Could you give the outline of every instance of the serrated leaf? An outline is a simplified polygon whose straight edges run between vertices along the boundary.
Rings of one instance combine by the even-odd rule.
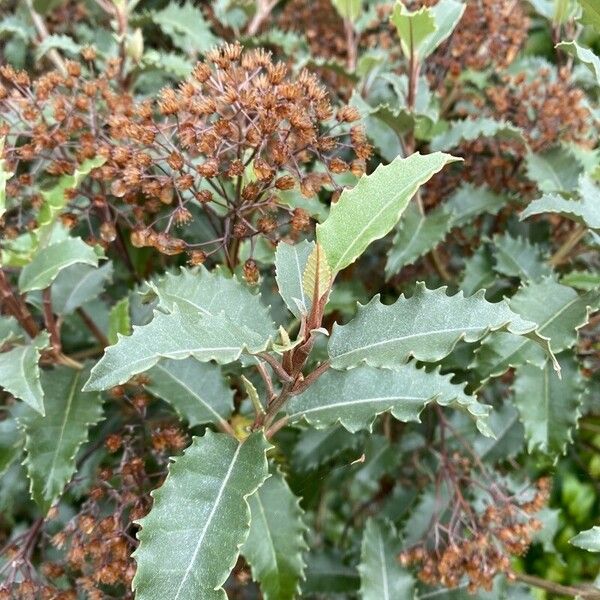
[[[600,552],[600,526],[595,526],[590,529],[581,532],[570,540],[568,541],[575,546],[591,552]]]
[[[584,169],[572,151],[565,147],[558,146],[541,153],[529,153],[526,158],[526,169],[528,178],[535,183],[540,191],[545,193],[574,191],[577,187],[579,176]]]
[[[290,423],[304,419],[313,426],[320,428],[331,426],[338,422],[349,431],[353,433],[361,429],[371,430],[376,416],[389,411],[394,417],[403,422],[416,421],[427,404],[435,402],[442,406],[454,406],[468,411],[475,420],[480,430],[487,435],[489,431],[485,423],[490,407],[478,403],[475,398],[464,393],[463,386],[450,383],[451,376],[441,375],[438,371],[429,372],[417,368],[411,363],[391,369],[381,369],[363,365],[347,371],[329,370],[304,392],[290,400],[287,407]]]
[[[15,341],[23,338],[24,333],[16,319],[12,316],[0,316],[0,349],[6,342]]]
[[[321,246],[317,243],[314,248],[309,257],[303,275],[302,284],[305,295],[318,302],[329,290],[331,285],[333,276]]]
[[[579,60],[587,66],[594,75],[597,83],[600,87],[600,58],[589,48],[581,46],[575,41],[568,42],[562,42],[556,45],[556,48],[560,49],[572,56],[576,56]]]
[[[385,269],[388,278],[397,273],[405,266],[413,263],[419,258],[432,250],[443,241],[451,229],[452,214],[446,210],[436,210],[427,215],[422,215],[416,204],[412,203],[407,208],[402,217],[387,258]]]
[[[129,311],[129,297],[125,296],[110,309],[107,336],[110,344],[115,345],[118,341],[118,336],[121,335],[125,336],[130,335],[132,326]]]
[[[141,61],[144,66],[149,67],[153,67],[171,75],[179,79],[185,79],[191,75],[194,66],[192,61],[179,54],[152,49],[148,49],[143,55]]]
[[[432,151],[446,151],[456,147],[465,141],[470,142],[478,139],[482,137],[493,137],[499,139],[515,141],[525,144],[525,140],[522,130],[508,122],[504,121],[497,121],[491,118],[481,118],[477,119],[468,119],[453,122],[447,131],[436,136],[430,141],[430,147]]]
[[[202,438],[195,438],[189,448],[169,466],[169,473],[163,485],[152,493],[154,503],[151,512],[138,522],[143,527],[137,535],[140,545],[133,555],[138,565],[133,585],[137,600],[198,600],[226,600],[226,595],[222,587],[239,555],[239,549],[246,539],[250,528],[250,511],[247,499],[258,489],[269,475],[265,453],[271,447],[260,432],[253,433],[242,443],[225,434],[215,434],[208,429]]]
[[[177,47],[187,53],[199,52],[204,54],[219,42],[213,34],[200,8],[187,1],[183,6],[169,2],[164,9],[155,13],[152,18],[153,22],[169,36]]]
[[[304,538],[306,527],[303,521],[303,512],[299,504],[299,499],[293,494],[280,471],[275,471],[248,501],[251,515],[250,531],[241,552],[251,568],[253,579],[259,583],[264,600],[294,600],[299,592],[299,583],[304,575],[304,563],[302,555],[307,548]]]
[[[199,424],[223,422],[233,412],[233,391],[227,385],[222,372],[218,366],[212,363],[201,363],[193,358],[178,360],[162,360],[147,373],[150,382],[144,386],[152,393],[170,404],[182,418],[186,419],[191,427]]]
[[[40,372],[38,364],[41,350],[49,345],[49,335],[45,332],[41,332],[30,344],[23,346],[17,346],[7,352],[0,353],[0,386],[15,397],[23,401],[42,415],[44,414],[44,393],[40,383]]]
[[[89,428],[100,421],[102,417],[102,398],[98,393],[82,393],[81,388],[88,375],[87,371],[59,366],[42,373],[42,382],[45,398],[46,416],[41,415],[32,410],[19,417],[19,422],[25,433],[25,448],[27,455],[25,462],[30,483],[31,496],[40,507],[45,514],[60,496],[76,470],[75,457],[80,447],[87,441]]]
[[[41,290],[47,288],[55,279],[61,271],[75,264],[86,264],[94,267],[98,266],[98,255],[93,248],[87,244],[80,238],[69,238],[63,241],[50,245],[35,254],[31,262],[22,269],[18,280],[19,290],[23,293],[35,290]]]
[[[107,262],[98,268],[85,264],[78,263],[64,269],[57,276],[52,285],[52,307],[56,314],[65,315],[70,314],[87,302],[96,298],[101,294],[108,282],[112,280],[113,270],[112,262]]]
[[[415,581],[411,573],[399,564],[397,557],[402,548],[398,535],[392,523],[384,522],[369,518],[366,523],[363,534],[361,549],[361,561],[358,568],[361,579],[360,593],[363,600],[394,600],[402,598],[407,600],[413,597],[415,585]]]
[[[521,220],[537,214],[550,213],[560,214],[585,225],[591,229],[600,230],[600,188],[596,185],[587,177],[581,177],[580,186],[581,195],[580,199],[567,199],[555,194],[545,194],[540,198],[531,202],[521,214]]]
[[[314,242],[304,241],[297,244],[291,245],[281,241],[277,247],[275,256],[276,274],[276,280],[280,294],[289,310],[298,318],[310,311],[312,299],[312,294],[306,294],[303,288],[303,277],[309,257],[315,247]]]
[[[494,437],[485,437],[477,435],[473,440],[473,446],[479,457],[483,460],[493,463],[516,456],[524,447],[524,431],[523,426],[519,419],[519,413],[512,404],[506,403],[492,411],[488,420],[488,425],[492,432]]]
[[[600,31],[600,7],[596,2],[596,0],[577,0],[583,9],[583,18],[584,22],[589,24],[593,26],[597,31]]]
[[[408,58],[413,52],[421,58],[425,56],[421,51],[421,47],[426,39],[432,34],[436,32],[437,26],[431,9],[422,6],[418,11],[410,12],[402,2],[398,2],[395,6],[389,21],[395,26],[400,40],[403,53]]]
[[[397,158],[388,165],[381,165],[370,175],[362,177],[354,188],[344,190],[336,203],[332,205],[328,218],[321,224],[317,225],[317,242],[322,246],[330,266],[335,274],[356,260],[366,249],[370,243],[385,236],[393,228],[418,188],[446,165],[458,159],[442,153],[423,155],[416,153],[407,158]]]
[[[499,273],[511,277],[518,277],[525,281],[530,280],[535,281],[552,274],[552,270],[548,264],[543,260],[540,249],[528,242],[525,238],[519,237],[513,237],[508,233],[494,237],[495,270]]]
[[[423,283],[419,283],[412,297],[407,298],[402,294],[393,305],[382,305],[377,295],[366,305],[358,305],[357,316],[346,326],[334,325],[328,348],[333,368],[348,368],[364,362],[370,365],[382,367],[400,365],[411,357],[427,362],[436,362],[448,355],[460,339],[469,342],[479,341],[491,331],[503,330],[532,339],[548,348],[547,339],[538,333],[536,322],[526,321],[510,308],[507,302],[491,303],[485,300],[483,290],[468,298],[461,292],[453,296],[447,296],[446,289],[428,290]]]
[[[436,29],[422,41],[420,48],[421,56],[426,57],[432,54],[434,50],[450,36],[456,27],[461,18],[466,8],[466,4],[453,0],[442,0],[433,6],[429,7],[435,21]]]
[[[4,138],[0,138],[0,219],[6,211],[6,183],[14,174],[6,169],[6,160],[2,158],[3,154],[4,144]]]
[[[595,306],[600,298],[600,290],[593,290],[580,296],[572,288],[560,284],[552,278],[546,278],[538,282],[531,282],[521,287],[508,302],[512,310],[519,314],[525,319],[535,318],[539,324],[539,333],[550,339],[550,346],[553,352],[557,353],[573,346],[577,339],[577,330],[587,323],[590,306]],[[541,353],[530,340],[515,337],[509,334],[492,334],[489,339],[485,340],[477,351],[474,366],[482,375],[484,379],[501,375],[511,367],[530,362],[539,366],[543,365],[543,357]]]
[[[558,356],[563,374],[561,380],[552,373],[552,367],[546,364],[541,369],[534,365],[522,365],[517,369],[514,386],[514,402],[520,414],[525,430],[529,453],[536,449],[555,457],[564,453],[568,443],[572,442],[572,430],[576,427],[580,412],[582,393],[582,380],[575,357],[569,352]]]
[[[566,274],[561,278],[560,282],[573,288],[585,291],[589,291],[600,288],[600,273],[589,271],[580,271],[576,270]]]
[[[153,319],[147,326],[133,326],[133,333],[126,337],[120,337],[117,344],[106,349],[104,355],[92,370],[91,375],[84,389],[89,390],[103,390],[126,382],[134,375],[150,369],[162,358],[178,360],[192,357],[202,362],[214,361],[224,364],[236,361],[244,351],[256,353],[266,350],[270,342],[270,337],[239,324],[223,314],[200,317],[198,311],[188,307],[179,308],[175,305],[172,312],[166,314],[155,310]]]
[[[44,56],[52,49],[59,50],[64,53],[77,57],[80,52],[82,47],[69,36],[62,34],[52,34],[44,37],[37,47],[36,50],[36,60],[40,60]]]
[[[493,270],[493,259],[489,248],[485,245],[481,245],[472,256],[466,259],[460,287],[468,297],[479,290],[487,288],[495,282],[496,276]]]
[[[360,583],[359,575],[356,569],[344,563],[338,553],[330,551],[309,552],[307,559],[306,580],[302,587],[303,596],[311,597],[315,594],[329,594],[329,598],[334,594],[342,594],[346,597],[358,591]]]
[[[320,430],[310,428],[302,431],[294,449],[292,460],[295,469],[299,471],[311,471],[332,460],[348,450],[357,448],[361,440],[360,436],[352,434],[342,427],[334,427]]]
[[[464,183],[456,190],[442,206],[452,214],[452,227],[462,227],[470,222],[475,218],[483,214],[495,215],[508,204],[509,200],[505,195],[495,193],[486,186],[475,186],[472,184]]]

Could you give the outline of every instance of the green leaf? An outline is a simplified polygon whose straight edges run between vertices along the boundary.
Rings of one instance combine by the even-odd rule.
[[[545,276],[552,275],[552,269],[543,259],[539,248],[531,244],[524,238],[520,237],[514,238],[510,234],[506,233],[494,237],[495,270],[499,273],[511,277],[518,277],[524,280],[538,280]]]
[[[201,10],[190,2],[186,2],[183,6],[173,3],[168,3],[164,9],[155,13],[152,20],[164,33],[168,35],[179,49],[189,54],[196,52],[205,53],[218,43],[218,39],[213,35]]]
[[[357,20],[361,15],[362,11],[362,4],[361,0],[332,0],[332,3],[342,18],[353,22]]]
[[[98,268],[85,264],[80,263],[71,265],[60,272],[52,285],[52,307],[56,314],[65,315],[73,313],[76,309],[99,296],[104,289],[106,284],[111,281],[113,273],[112,262],[107,262]]]
[[[589,68],[594,75],[597,83],[600,87],[600,59],[593,51],[586,47],[580,45],[574,41],[562,42],[556,45],[556,48],[560,49],[569,54],[576,57]]]
[[[411,363],[391,369],[381,369],[363,365],[347,371],[329,370],[304,392],[290,400],[287,407],[290,423],[304,419],[313,426],[321,428],[339,423],[349,431],[353,433],[361,429],[371,430],[376,416],[389,411],[397,419],[404,422],[417,421],[425,406],[432,402],[445,406],[451,406],[467,410],[475,420],[481,433],[489,433],[485,422],[490,407],[478,403],[475,397],[466,395],[462,385],[451,384],[451,376],[442,375],[436,371],[428,372],[423,369],[418,369]]]
[[[36,60],[40,60],[44,56],[52,49],[59,50],[63,53],[67,53],[76,58],[79,54],[82,47],[78,44],[69,36],[62,34],[52,34],[43,38],[37,47],[35,52]]]
[[[93,248],[79,238],[69,238],[63,241],[50,245],[35,254],[31,262],[22,269],[19,278],[19,288],[22,293],[35,290],[41,290],[49,287],[61,271],[75,264],[86,264],[94,267],[98,266],[98,255]]]
[[[418,153],[406,158],[397,158],[388,165],[381,165],[370,175],[362,177],[353,189],[345,189],[336,203],[332,205],[328,218],[321,224],[317,225],[317,241],[322,247],[334,273],[338,272],[356,260],[372,242],[383,237],[393,228],[418,188],[446,165],[458,159],[442,153],[436,153],[423,156]]]
[[[443,43],[453,32],[463,15],[466,8],[466,4],[453,0],[441,0],[436,5],[429,7],[435,21],[436,30],[425,38],[421,44],[420,49],[421,56],[426,57],[432,54],[439,45]]]
[[[595,526],[590,529],[581,532],[570,540],[568,541],[575,546],[591,552],[600,552],[600,526]]]
[[[398,2],[395,6],[390,21],[395,27],[399,36],[403,53],[406,57],[410,57],[413,52],[421,58],[425,56],[421,49],[424,42],[430,35],[436,32],[437,26],[431,9],[424,7],[416,11],[412,12],[407,9],[403,2]]]
[[[108,331],[107,337],[111,345],[117,344],[119,338],[119,334],[125,336],[130,335],[132,329],[129,311],[129,297],[127,296],[123,298],[112,307],[109,314]]]
[[[5,142],[4,138],[0,138],[0,217],[1,219],[6,211],[6,183],[14,174],[6,169],[6,160],[3,158],[1,158],[3,155],[4,143]]]
[[[297,244],[291,245],[281,241],[277,247],[275,256],[276,274],[276,279],[279,291],[289,310],[298,318],[310,311],[312,296],[305,293],[303,286],[303,277],[309,257],[315,247],[314,242],[304,241]]]
[[[305,295],[316,300],[318,305],[320,299],[329,291],[332,281],[333,276],[322,249],[318,242],[309,256],[303,276],[302,284]]]
[[[397,556],[402,549],[402,545],[394,526],[389,522],[381,522],[369,517],[366,523],[363,534],[361,549],[361,561],[358,567],[361,579],[361,599],[366,600],[387,600],[408,599],[413,597],[415,585],[415,581],[411,573],[399,564]]]
[[[531,282],[520,288],[509,301],[510,308],[525,319],[536,319],[540,325],[538,330],[541,335],[550,339],[550,347],[555,354],[571,347],[576,343],[578,330],[587,323],[590,307],[595,306],[600,298],[600,290],[593,290],[580,296],[572,288],[558,283],[552,278],[548,277],[538,282]],[[493,333],[477,351],[473,366],[481,373],[484,379],[501,375],[511,367],[530,362],[541,367],[544,362],[542,352],[529,340],[503,333],[497,334]]]
[[[466,259],[460,287],[468,297],[477,291],[491,286],[496,280],[496,276],[493,270],[493,259],[489,248],[485,245],[481,245],[472,256]]]
[[[225,434],[215,434],[208,429],[203,437],[195,439],[182,456],[174,458],[164,484],[152,493],[154,503],[151,512],[138,523],[143,527],[138,534],[140,545],[133,555],[138,565],[133,585],[137,600],[198,600],[226,600],[226,595],[222,587],[239,555],[239,549],[246,539],[250,528],[250,511],[247,499],[258,489],[269,475],[265,453],[271,447],[260,432],[253,433],[242,443]]]
[[[582,177],[580,184],[581,196],[580,200],[570,199],[566,199],[556,194],[545,194],[540,198],[531,202],[521,214],[521,220],[537,214],[550,213],[560,214],[584,225],[591,229],[600,230],[600,188],[593,183],[588,177]]]
[[[8,352],[0,353],[0,386],[15,397],[23,401],[41,414],[44,415],[44,393],[40,383],[40,371],[38,365],[41,350],[49,345],[49,335],[43,331],[28,345],[15,347]]]
[[[452,227],[452,215],[446,210],[435,210],[427,215],[422,215],[416,203],[411,203],[403,214],[386,261],[385,271],[388,278],[401,271],[404,266],[414,263],[417,259],[434,249],[437,245],[443,241]]]
[[[145,386],[151,393],[169,403],[181,417],[187,420],[190,426],[201,424],[222,422],[233,412],[233,391],[227,385],[220,368],[212,363],[200,363],[192,357],[184,360],[162,360],[147,373],[150,382]]]
[[[589,291],[600,288],[600,273],[589,271],[573,271],[563,276],[560,281],[565,285],[584,291]]]
[[[23,447],[23,437],[22,433],[18,427],[16,419],[9,416],[0,422],[0,477],[5,474],[9,468],[22,453]]]
[[[519,419],[519,413],[512,404],[506,403],[490,412],[488,423],[494,437],[485,437],[478,435],[473,439],[473,446],[478,456],[483,460],[493,463],[509,459],[521,452],[524,447],[524,431],[523,426]]]
[[[526,169],[528,178],[536,184],[540,191],[545,193],[574,191],[577,187],[579,176],[584,169],[572,151],[564,147],[558,146],[541,153],[529,153],[526,158]]]
[[[307,560],[306,581],[302,586],[303,596],[310,597],[315,594],[324,594],[331,598],[335,594],[342,594],[342,598],[354,597],[360,585],[359,575],[355,568],[349,566],[343,562],[341,556],[334,552],[321,551],[309,553]]]
[[[61,495],[65,486],[70,480],[76,469],[75,457],[80,447],[87,441],[89,428],[100,421],[102,417],[102,398],[98,393],[83,393],[80,388],[87,377],[88,372],[60,366],[42,373],[42,385],[45,397],[46,415],[42,416],[31,409],[18,419],[25,433],[25,448],[27,455],[25,462],[30,483],[31,496],[40,507],[45,514]]]
[[[127,337],[120,336],[117,344],[106,349],[103,357],[92,370],[90,378],[83,389],[90,390],[102,390],[127,382],[134,375],[145,371],[152,367],[162,358],[180,360],[191,357],[203,362],[214,360],[222,364],[233,362],[239,359],[243,352],[256,353],[267,350],[271,338],[235,322],[224,314],[200,317],[199,312],[189,307],[178,308],[175,304],[172,314],[155,311],[153,320],[146,326],[133,326],[133,333]]]
[[[522,130],[508,122],[504,121],[497,121],[491,118],[481,118],[477,119],[467,119],[460,121],[454,121],[446,132],[440,134],[434,137],[430,144],[431,151],[446,151],[456,147],[465,141],[473,141],[483,137],[487,138],[492,137],[499,139],[515,141],[525,144],[525,140]]]
[[[294,469],[302,472],[314,470],[338,457],[341,453],[358,448],[361,442],[360,436],[352,434],[342,427],[335,427],[321,430],[309,428],[302,431],[294,449],[292,460]]]
[[[447,296],[445,287],[429,291],[424,284],[419,283],[413,296],[407,298],[402,294],[393,305],[382,305],[377,295],[366,305],[358,305],[357,315],[349,324],[342,326],[335,324],[328,344],[332,367],[341,369],[354,366],[364,362],[373,366],[392,366],[401,364],[411,357],[428,362],[436,362],[448,355],[460,339],[469,342],[479,341],[491,331],[503,330],[535,340],[547,349],[547,339],[538,333],[535,322],[523,320],[517,313],[510,309],[507,302],[491,303],[485,300],[483,290],[470,297],[464,297],[462,291],[453,296]]]
[[[12,316],[0,316],[0,348],[6,343],[22,339],[24,334],[16,319]]]
[[[583,9],[583,21],[588,24],[592,25],[597,31],[600,31],[600,7],[595,0],[577,0]]]
[[[162,50],[160,52],[154,49],[150,49],[144,52],[141,62],[144,67],[152,67],[169,74],[179,80],[184,79],[190,76],[193,70],[194,65],[192,61],[179,54]]]
[[[279,470],[274,472],[248,501],[251,515],[250,531],[241,551],[251,568],[254,581],[259,582],[264,600],[294,600],[299,592],[299,583],[304,574],[304,562],[302,556],[307,547],[304,537],[306,527],[303,521],[303,512],[299,504],[299,499],[293,494]]]
[[[567,444],[572,442],[572,431],[576,426],[581,413],[582,381],[577,361],[571,353],[567,352],[558,357],[563,375],[561,379],[557,378],[547,363],[541,369],[534,365],[523,365],[517,369],[514,386],[514,400],[524,426],[529,452],[538,449],[547,454],[557,457],[565,452]]]

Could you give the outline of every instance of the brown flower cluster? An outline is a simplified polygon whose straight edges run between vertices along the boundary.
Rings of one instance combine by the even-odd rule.
[[[350,171],[358,176],[364,172],[371,150],[355,109],[345,106],[336,111],[316,76],[306,71],[292,77],[284,63],[274,63],[269,53],[261,49],[246,51],[238,43],[215,48],[194,68],[193,75],[176,89],[164,88],[156,101],[148,100],[135,104],[128,93],[115,91],[111,84],[119,72],[119,60],[109,61],[105,74],[93,77],[95,52],[89,48],[82,53],[86,65],[68,61],[66,76],[54,71],[31,83],[27,74],[5,66],[1,67],[0,114],[4,123],[0,132],[7,139],[4,154],[9,168],[18,174],[8,182],[7,196],[21,199],[4,217],[4,232],[7,240],[36,225],[35,218],[25,218],[42,204],[38,184],[72,172],[86,159],[101,156],[106,161],[70,193],[68,211],[62,218],[67,225],[88,225],[91,241],[107,245],[117,239],[119,225],[131,229],[131,242],[138,247],[151,246],[170,256],[187,251],[193,264],[202,263],[210,253],[223,249],[230,265],[235,267],[240,241],[263,236],[275,242],[280,229],[295,235],[311,225],[307,213],[282,196],[297,188],[304,197],[316,196],[324,187],[333,193],[340,188],[336,176]],[[184,239],[173,231],[196,219],[202,219],[213,239]]]
[[[473,593],[480,589],[491,591],[494,579],[500,572],[511,578],[510,557],[523,555],[529,547],[535,533],[543,526],[535,516],[547,503],[550,491],[550,480],[543,478],[537,482],[535,494],[531,499],[523,500],[507,495],[495,484],[490,489],[490,502],[480,514],[464,498],[460,492],[455,491],[455,496],[450,503],[452,515],[447,523],[435,522],[428,540],[401,553],[398,560],[405,566],[419,566],[418,578],[430,586],[440,585],[450,588],[458,587],[466,578],[469,592]]]

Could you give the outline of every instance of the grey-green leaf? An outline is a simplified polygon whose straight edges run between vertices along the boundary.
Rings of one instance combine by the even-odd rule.
[[[525,281],[530,280],[538,280],[545,276],[552,275],[552,269],[543,259],[541,250],[537,247],[529,243],[526,239],[519,237],[512,237],[510,234],[506,233],[502,235],[498,235],[493,238],[496,264],[495,269],[498,273],[512,277],[519,277]]]
[[[49,340],[48,334],[43,332],[34,339],[29,345],[17,346],[10,350],[0,354],[0,386],[15,397],[23,401],[40,414],[44,415],[44,392],[40,383],[40,372],[38,364],[41,349],[47,347]]]
[[[562,379],[557,378],[552,371],[552,367],[546,363],[541,369],[534,365],[525,364],[517,369],[514,387],[514,400],[519,412],[524,426],[529,452],[537,449],[554,457],[564,453],[567,445],[572,441],[572,430],[576,427],[580,412],[582,392],[582,380],[576,359],[569,351],[558,356],[561,365]]]
[[[533,339],[547,348],[547,339],[539,334],[535,322],[525,320],[509,308],[508,302],[491,303],[485,300],[483,290],[468,298],[461,292],[453,296],[447,296],[445,287],[430,291],[420,282],[410,299],[401,295],[393,305],[382,305],[377,295],[367,304],[358,306],[357,316],[346,326],[334,325],[328,348],[332,366],[336,368],[348,368],[364,362],[373,366],[392,366],[401,364],[411,357],[428,362],[439,361],[450,353],[458,341],[475,342],[486,336],[490,331],[503,330]]]
[[[208,429],[203,437],[195,438],[190,447],[170,465],[168,475],[163,485],[152,493],[154,500],[153,508],[147,516],[140,520],[141,530],[138,534],[140,544],[134,555],[138,566],[133,585],[137,600],[199,600],[226,600],[226,595],[222,587],[237,559],[240,548],[246,539],[250,528],[250,513],[248,499],[268,477],[268,469],[265,453],[271,447],[260,432],[253,433],[242,443],[225,434],[215,434]]]
[[[540,191],[546,193],[572,191],[576,189],[579,176],[583,169],[573,152],[566,148],[558,146],[541,153],[528,153],[526,160],[526,168],[529,179],[537,184]]]
[[[481,137],[492,137],[525,143],[525,141],[522,130],[508,122],[504,121],[497,121],[491,118],[482,118],[478,119],[467,119],[460,121],[453,122],[449,129],[445,132],[434,137],[430,144],[431,151],[447,151],[456,147],[464,141],[473,141]]]
[[[304,241],[293,245],[282,242],[278,244],[275,255],[276,279],[279,291],[288,308],[296,317],[300,318],[302,313],[307,314],[310,310],[312,298],[306,294],[303,288],[303,275],[309,258],[315,246],[314,242]]]
[[[145,371],[152,367],[162,358],[179,360],[191,357],[203,362],[214,360],[222,364],[236,361],[245,349],[252,354],[266,350],[270,342],[270,336],[255,331],[244,325],[241,325],[222,313],[203,317],[193,308],[174,305],[172,313],[164,313],[156,311],[153,319],[148,325],[133,327],[133,333],[126,337],[120,336],[117,344],[107,348],[103,357],[92,370],[90,378],[85,386],[85,390],[97,390],[106,389],[126,382],[134,375]]]
[[[591,552],[600,552],[600,526],[595,526],[590,529],[581,532],[570,540],[570,544]]]
[[[109,315],[107,337],[111,345],[117,344],[119,335],[128,336],[131,332],[131,328],[130,307],[129,296],[126,296],[112,306]]]
[[[336,203],[332,205],[328,218],[321,224],[317,225],[317,242],[321,244],[332,270],[336,273],[355,261],[366,249],[370,243],[385,236],[393,228],[418,188],[449,163],[459,159],[443,153],[424,155],[417,153],[405,158],[397,158],[388,165],[381,165],[370,175],[362,177],[354,188],[344,190]]]
[[[90,265],[94,267],[98,265],[98,255],[93,248],[79,238],[69,238],[46,247],[42,250],[37,252],[30,263],[23,268],[19,277],[19,288],[22,293],[35,290],[45,289],[52,283],[60,272],[70,266],[79,263]]]
[[[556,45],[556,48],[560,49],[569,54],[576,57],[589,68],[594,75],[598,86],[600,86],[600,58],[590,49],[580,45],[574,41],[562,42]]]
[[[19,421],[25,432],[26,467],[30,483],[31,496],[45,513],[59,498],[76,469],[75,456],[80,447],[87,441],[89,428],[100,421],[102,417],[102,399],[98,393],[87,393],[80,391],[88,373],[84,370],[78,370],[60,366],[42,373],[42,385],[45,397],[46,415],[42,416],[32,410],[19,417]]]
[[[366,523],[363,534],[361,549],[361,561],[358,568],[361,579],[361,586],[360,591],[362,600],[388,600],[411,599],[414,593],[415,581],[411,573],[399,564],[397,557],[403,547],[393,524],[389,522],[382,522],[369,517]]]
[[[306,529],[303,519],[303,512],[299,504],[299,499],[292,493],[280,471],[275,471],[256,492],[248,499],[251,515],[250,531],[241,551],[251,568],[253,579],[259,583],[264,600],[294,600],[299,592],[299,583],[304,575],[304,561],[302,556],[307,547],[304,537]]]
[[[150,392],[168,402],[177,412],[180,416],[187,420],[190,426],[208,423],[222,423],[231,413],[233,409],[233,390],[227,385],[220,367],[213,363],[201,363],[192,357],[180,361],[163,359],[146,374],[151,381],[145,386]]]
[[[419,421],[419,416],[427,404],[435,402],[443,406],[451,406],[463,409],[473,417],[483,434],[490,434],[486,422],[490,407],[478,403],[475,397],[465,394],[463,386],[450,383],[451,376],[442,375],[436,371],[428,372],[423,369],[418,369],[411,363],[391,369],[381,369],[363,365],[347,371],[329,370],[304,392],[290,400],[287,407],[290,421],[294,422],[304,419],[312,425],[321,428],[339,423],[349,431],[353,433],[361,429],[371,430],[375,416],[388,411],[401,422]]]

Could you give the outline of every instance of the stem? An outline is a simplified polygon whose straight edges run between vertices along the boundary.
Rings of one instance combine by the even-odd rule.
[[[42,18],[35,10],[33,6],[32,0],[26,0],[26,4],[30,14],[32,21],[41,41],[43,41],[48,38],[49,34],[45,24]],[[67,75],[66,65],[63,59],[56,49],[52,48],[47,52],[47,56],[63,76]]]
[[[357,50],[356,37],[353,24],[351,20],[345,17],[344,22],[344,28],[346,37],[347,57],[347,68],[352,74],[356,70],[357,56]]]
[[[272,10],[279,0],[258,0],[256,13],[254,15],[247,28],[246,33],[248,36],[252,36],[256,35],[262,24],[269,16]]]
[[[51,288],[47,287],[42,291],[43,311],[44,319],[46,328],[50,336],[50,341],[53,353],[57,356],[61,353],[61,344],[59,327],[53,312],[51,294]]]
[[[558,250],[554,253],[549,262],[551,266],[555,267],[565,262],[572,250],[576,247],[579,242],[587,233],[587,228],[580,224],[572,230],[570,234]]]
[[[596,590],[589,588],[571,586],[567,586],[549,581],[538,577],[526,574],[513,572],[511,575],[516,580],[541,589],[557,594],[569,596],[574,598],[578,597],[588,599],[600,599],[600,590]]]
[[[98,341],[103,348],[110,345],[110,343],[108,339],[91,318],[83,308],[79,307],[76,311],[86,326]]]

